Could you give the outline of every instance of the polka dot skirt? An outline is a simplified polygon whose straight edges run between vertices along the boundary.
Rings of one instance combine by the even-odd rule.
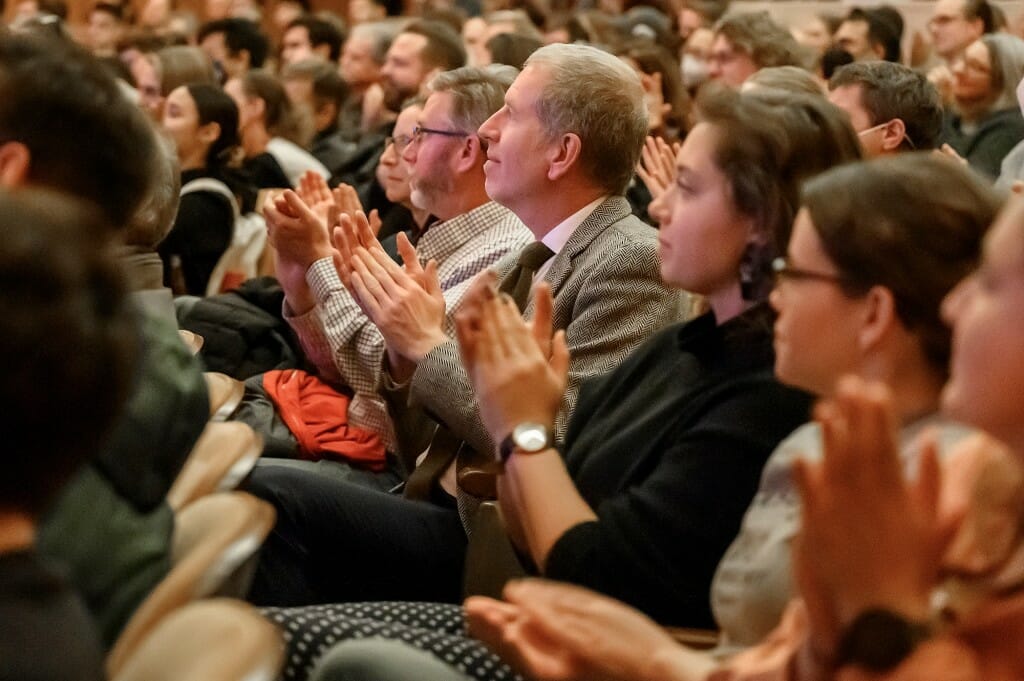
[[[480,642],[468,636],[461,606],[450,604],[407,602],[371,602],[321,605],[296,608],[264,608],[262,613],[282,629],[287,647],[287,655],[282,678],[286,681],[304,681],[309,676],[318,660],[336,644],[345,640],[375,637],[398,640],[430,653],[469,677],[483,681],[523,681],[520,677]]]

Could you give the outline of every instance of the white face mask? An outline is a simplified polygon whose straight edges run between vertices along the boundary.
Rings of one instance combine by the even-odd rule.
[[[708,69],[706,61],[691,54],[684,54],[681,63],[681,75],[684,86],[688,88],[693,88],[707,80]]]

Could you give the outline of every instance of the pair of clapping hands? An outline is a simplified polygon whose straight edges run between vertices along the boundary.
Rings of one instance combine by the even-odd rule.
[[[446,308],[434,260],[422,265],[412,244],[403,232],[396,237],[403,264],[398,266],[385,252],[376,236],[381,223],[375,211],[366,216],[352,187],[343,184],[332,191],[318,174],[306,173],[296,191],[286,190],[264,209],[270,241],[278,252],[279,274],[304,280],[308,267],[321,258],[331,257],[340,279],[370,320],[380,329],[386,343],[390,371],[395,378],[402,381],[431,350],[448,340],[444,330]],[[479,402],[484,423],[497,442],[504,438],[518,422],[533,421],[553,426],[565,388],[569,357],[562,331],[552,336],[552,296],[546,283],[538,285],[533,323],[525,322],[510,297],[498,294],[494,272],[484,271],[474,281],[455,320],[462,357]]]
[[[938,579],[941,559],[957,520],[938,514],[940,474],[934,445],[925,447],[916,481],[906,482],[898,454],[897,421],[886,388],[849,377],[842,382],[835,397],[819,404],[814,415],[822,428],[825,457],[820,463],[797,462],[795,476],[803,501],[802,531],[794,553],[794,566],[810,626],[809,645],[814,656],[825,664],[834,659],[842,632],[861,612],[882,607],[917,622],[928,618],[929,596]],[[505,601],[473,596],[465,604],[471,632],[530,677],[544,681],[596,680],[639,681],[678,681],[704,678],[715,667],[711,659],[681,647],[656,623],[624,603],[579,587],[537,580],[510,583],[505,590]]]

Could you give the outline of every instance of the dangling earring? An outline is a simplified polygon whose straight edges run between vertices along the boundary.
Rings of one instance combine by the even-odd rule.
[[[739,277],[741,289],[741,294],[744,300],[756,302],[765,299],[770,291],[771,281],[768,275],[770,271],[770,263],[772,259],[770,249],[767,245],[751,242],[747,242],[739,264]]]

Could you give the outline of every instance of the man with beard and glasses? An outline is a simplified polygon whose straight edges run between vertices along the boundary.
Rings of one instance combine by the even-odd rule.
[[[331,185],[343,182],[356,188],[367,211],[376,207],[382,211],[389,205],[381,187],[375,178],[375,171],[385,147],[385,137],[391,133],[396,115],[405,100],[420,93],[436,74],[466,65],[466,54],[458,35],[449,26],[435,21],[423,20],[409,24],[392,41],[380,71],[379,104],[363,103],[363,118],[383,121],[378,129],[364,134],[358,148],[332,179]]]
[[[434,262],[447,309],[449,331],[473,275],[497,263],[508,252],[518,250],[533,240],[530,232],[512,212],[490,200],[485,189],[484,163],[487,157],[475,130],[502,105],[505,92],[516,76],[515,68],[497,65],[486,69],[467,67],[441,73],[431,81],[431,94],[412,119],[403,111],[389,144],[408,166],[412,203],[438,220],[414,236],[415,247],[402,235],[398,243],[404,257]],[[308,359],[317,367],[320,378],[353,393],[346,412],[336,419],[379,436],[389,452],[398,452],[386,406],[377,389],[381,376],[385,339],[346,289],[333,263],[328,227],[295,195],[287,194],[266,212],[271,239],[276,247],[276,270],[285,292],[284,316],[296,332]],[[391,458],[386,471],[371,473],[332,461],[310,464],[268,459],[254,474],[254,485],[274,488],[274,464],[315,470],[319,474],[359,482],[378,489],[389,489],[403,480],[405,471],[399,459]],[[265,432],[261,413],[245,405],[237,417]],[[293,423],[292,415],[279,403],[275,407],[285,423]]]

